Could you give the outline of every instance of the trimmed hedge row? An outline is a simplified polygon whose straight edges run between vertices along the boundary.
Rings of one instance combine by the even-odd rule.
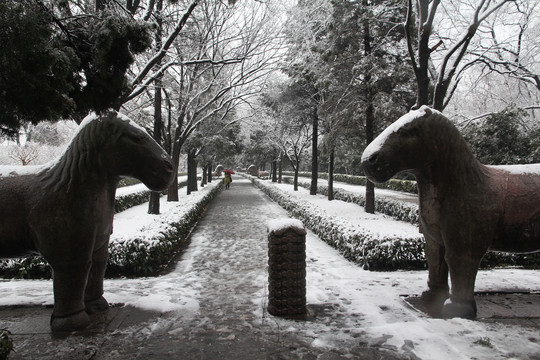
[[[130,208],[144,203],[148,201],[151,191],[147,189],[127,194],[120,196],[116,196],[115,201],[115,214],[126,210]],[[187,186],[187,181],[179,182],[178,187],[181,188]],[[160,193],[162,194],[166,194],[166,190]]]
[[[180,207],[170,214],[161,214],[162,220],[158,227],[140,237],[124,239],[121,234],[112,234],[109,246],[109,258],[106,277],[124,276],[129,277],[157,275],[170,261],[179,247],[188,235],[208,204],[222,188],[222,182],[218,181],[207,185],[214,187],[201,197],[185,207]],[[9,259],[0,261],[0,276],[4,278],[47,279],[52,278],[52,272],[50,267],[41,256],[36,256],[19,259]],[[200,192],[196,192],[191,195],[194,199]],[[135,196],[128,201],[137,201]]]
[[[386,182],[381,184],[374,184],[378,188],[406,192],[416,194],[418,193],[416,181],[408,180],[395,179],[391,179]],[[362,176],[343,174],[334,174],[334,181],[342,182],[353,185],[360,185],[365,186],[368,179],[364,176]],[[328,173],[318,173],[318,177],[322,179],[328,180]],[[304,177],[311,177],[311,172],[299,172],[299,176]],[[294,176],[294,172],[287,171],[283,171],[282,174],[290,176]]]
[[[220,180],[212,184],[206,185],[214,187],[200,199],[187,206],[179,207],[169,213],[162,214],[161,223],[148,234],[141,232],[134,238],[124,238],[122,234],[112,235],[109,247],[109,258],[106,276],[110,277],[119,276],[156,276],[172,260],[179,247],[183,243],[202,214],[205,208],[221,189],[223,184]]]
[[[284,193],[270,183],[251,178],[251,181],[273,200],[279,204],[293,216],[302,220],[306,227],[315,233],[323,240],[338,250],[346,258],[361,265],[366,269],[381,271],[386,271],[402,269],[426,269],[426,262],[424,252],[424,240],[420,234],[416,237],[406,238],[380,237],[359,226],[353,224],[343,219],[328,214],[316,208],[312,204]]]
[[[395,218],[396,220],[408,222],[417,225],[419,222],[419,212],[418,205],[402,201],[384,198],[385,197],[378,196],[375,200],[375,210],[379,212]],[[363,207],[366,201],[364,193],[356,193],[337,188],[334,188],[334,199],[357,204]],[[317,186],[317,193],[327,196],[328,194],[328,186]],[[298,185],[308,189],[310,188],[310,184],[301,182],[299,182]],[[292,179],[284,176],[283,182],[288,183],[292,183]]]
[[[310,226],[309,212],[314,212],[313,206],[305,204],[291,204],[292,199],[287,199],[285,194],[280,193],[278,189],[270,185],[259,182],[258,186],[269,196],[281,205],[292,214],[300,219],[323,240],[336,248],[349,259],[363,265],[367,268],[381,271],[403,269],[423,269],[427,267],[427,263],[425,259],[423,235],[420,240],[416,239],[385,238],[381,239],[372,237],[368,234],[349,236],[338,236],[336,241],[336,232],[344,232],[350,235],[350,230],[345,228],[341,230],[323,225],[329,222],[335,224],[336,220],[326,220],[319,218]],[[481,261],[480,268],[485,269],[497,267],[520,267],[530,269],[540,269],[540,253],[530,254],[516,254],[488,251]],[[418,224],[418,209],[416,205],[394,200],[389,200],[379,197],[376,202],[376,211],[386,214],[402,221]],[[335,199],[354,203],[364,206],[365,199],[362,195],[340,190],[334,192]],[[319,185],[317,192],[327,196],[327,188]],[[312,209],[305,209],[306,205]],[[368,232],[364,228],[360,231]],[[296,205],[298,210],[293,209]],[[328,219],[333,217],[327,215]]]

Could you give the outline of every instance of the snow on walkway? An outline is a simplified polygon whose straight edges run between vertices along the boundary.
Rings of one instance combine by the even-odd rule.
[[[459,319],[445,320],[428,318],[407,307],[399,295],[420,294],[425,288],[427,271],[371,272],[365,271],[348,261],[309,231],[307,237],[307,299],[310,315],[307,320],[290,320],[271,316],[266,312],[267,298],[267,242],[266,224],[268,220],[287,216],[284,210],[270,200],[246,180],[235,177],[230,190],[223,190],[214,201],[192,235],[190,243],[171,273],[155,278],[105,280],[105,296],[110,301],[156,313],[147,322],[92,337],[77,337],[71,346],[87,347],[89,342],[98,343],[95,359],[154,358],[164,357],[213,359],[302,358],[323,357],[329,359],[366,357],[421,359],[532,359],[540,355],[540,336],[537,328]],[[52,285],[50,281],[16,280],[0,280],[0,305],[52,304]],[[523,288],[540,291],[540,271],[503,269],[478,272],[477,290]],[[24,351],[35,346],[29,338],[17,354],[24,357]]]

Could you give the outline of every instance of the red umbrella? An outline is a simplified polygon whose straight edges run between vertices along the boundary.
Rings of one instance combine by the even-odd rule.
[[[236,173],[232,170],[230,169],[224,169],[223,171],[226,173],[230,174],[234,174]]]

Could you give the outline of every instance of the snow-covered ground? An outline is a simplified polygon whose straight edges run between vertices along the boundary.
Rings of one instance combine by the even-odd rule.
[[[209,226],[205,233],[197,233],[173,272],[156,278],[128,279],[112,279],[104,281],[106,297],[112,303],[121,303],[162,313],[177,313],[174,325],[162,318],[147,326],[148,336],[154,331],[162,331],[166,324],[169,334],[181,333],[183,326],[200,317],[204,301],[205,284],[216,284],[221,275],[228,278],[243,277],[242,281],[260,289],[250,295],[251,310],[255,316],[252,327],[276,327],[283,333],[294,333],[311,340],[312,348],[334,350],[356,343],[361,339],[369,339],[369,345],[389,349],[418,359],[538,359],[540,355],[540,335],[537,327],[525,327],[508,323],[487,322],[458,319],[445,320],[429,318],[407,307],[400,295],[420,294],[426,287],[427,271],[367,272],[346,259],[308,230],[307,243],[307,304],[333,304],[341,320],[334,322],[331,315],[326,322],[315,321],[301,322],[279,318],[268,319],[265,308],[267,292],[264,264],[248,276],[232,271],[242,260],[260,262],[255,256],[264,256],[264,244],[258,244],[255,252],[244,244],[253,244],[255,239],[244,242]],[[322,196],[310,196],[303,189],[292,195],[292,185],[278,185],[284,191],[291,191],[292,196],[300,196],[325,210],[353,221],[385,231],[418,232],[415,227],[406,223],[398,223],[387,217],[367,215],[359,206],[338,201],[327,202]],[[497,269],[478,272],[476,291],[515,290],[540,291],[540,271],[513,269]],[[53,301],[51,281],[37,280],[0,280],[0,305],[51,305]],[[231,221],[242,220],[249,215],[253,228],[267,223],[268,215],[261,209],[242,213],[231,212]],[[225,196],[243,196],[235,190],[237,186],[251,187],[246,181],[235,176],[231,192],[223,191]],[[216,264],[208,263],[207,254],[213,251],[221,255],[218,272],[211,271]],[[229,295],[228,303],[241,304],[245,299],[236,298],[247,294]],[[131,213],[129,217],[134,227],[141,225],[137,215]],[[275,208],[273,215],[286,216],[285,212]],[[234,247],[235,251],[229,253],[227,248],[216,248],[224,245]],[[278,205],[270,203],[261,205],[266,207]],[[141,207],[141,218],[147,209]],[[265,236],[253,235],[258,239]]]

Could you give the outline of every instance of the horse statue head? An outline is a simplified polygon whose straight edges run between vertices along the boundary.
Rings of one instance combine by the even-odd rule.
[[[362,155],[362,165],[367,178],[376,183],[381,183],[388,180],[397,173],[403,171],[411,171],[418,179],[435,176],[433,165],[442,164],[448,169],[458,165],[455,160],[464,159],[475,162],[468,146],[455,126],[441,113],[423,105],[420,109],[409,112],[390,125],[372,142],[367,146]]]
[[[45,186],[70,191],[75,184],[110,179],[117,180],[123,177],[131,177],[139,179],[151,190],[158,191],[165,189],[171,182],[174,176],[171,158],[144,129],[123,115],[112,110],[100,116],[93,114],[86,117],[81,124],[77,133],[61,158],[50,168],[43,171]]]

